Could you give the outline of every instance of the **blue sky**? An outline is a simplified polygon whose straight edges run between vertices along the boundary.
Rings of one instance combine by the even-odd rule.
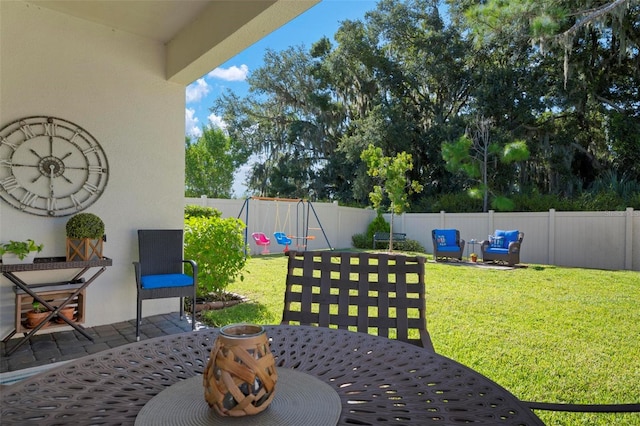
[[[328,36],[333,42],[333,36],[339,27],[341,21],[348,20],[362,19],[367,11],[375,9],[377,1],[371,0],[323,0],[284,26],[275,31],[191,84],[186,89],[185,134],[192,137],[199,137],[202,133],[202,127],[211,121],[216,124],[222,124],[219,119],[209,111],[216,98],[228,88],[241,96],[247,93],[248,85],[245,80],[247,75],[256,69],[262,67],[264,53],[267,48],[277,51],[284,50],[291,46],[303,45],[307,49],[323,36]]]

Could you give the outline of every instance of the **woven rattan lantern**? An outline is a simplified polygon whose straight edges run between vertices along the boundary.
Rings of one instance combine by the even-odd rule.
[[[266,333],[262,326],[249,324],[233,324],[221,328],[220,333],[216,340],[203,376],[203,383],[205,390],[205,399],[209,405],[215,409],[218,414],[225,416],[241,416],[258,414],[270,404],[275,394],[275,387],[277,379],[274,357],[271,353]]]

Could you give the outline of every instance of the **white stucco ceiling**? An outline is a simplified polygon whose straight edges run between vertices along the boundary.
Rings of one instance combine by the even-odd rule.
[[[238,53],[316,4],[321,0],[25,0],[29,3],[122,31],[132,33],[165,44],[167,53],[166,66],[167,79],[182,84],[188,84],[215,68]]]

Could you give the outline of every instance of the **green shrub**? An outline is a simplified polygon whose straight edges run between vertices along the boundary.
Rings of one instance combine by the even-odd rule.
[[[371,247],[372,245],[372,240],[368,238],[367,234],[366,233],[362,233],[360,234],[354,234],[352,237],[352,244],[354,248],[362,249],[366,249]]]
[[[424,197],[415,202],[411,211],[414,212],[437,213],[441,211],[460,213],[482,212],[482,199],[476,199],[471,197],[465,192],[460,192],[458,193],[448,193],[435,196]]]
[[[390,232],[390,225],[379,212],[375,219],[368,225],[367,230],[366,236],[368,241],[366,248],[373,248],[373,237],[376,232]]]
[[[624,204],[623,200],[619,195],[612,191],[605,191],[596,193],[586,192],[581,194],[581,203],[586,211],[593,211],[624,210],[623,206]]]
[[[419,242],[415,240],[408,239],[403,243],[394,243],[394,249],[405,251],[422,253],[426,253],[425,249]]]
[[[529,193],[516,194],[511,197],[515,204],[515,211],[522,212],[544,212],[553,209],[560,211],[570,211],[575,210],[575,205],[569,198],[560,196],[556,194],[542,194],[535,192]]]
[[[535,189],[506,195],[514,204],[512,209],[502,209],[502,211],[511,210],[518,212],[546,212],[552,209],[559,211],[622,211],[629,207],[640,210],[640,184],[635,181],[626,181],[619,184],[614,182],[607,186],[603,184],[595,185],[590,189],[570,197],[565,195],[557,194],[541,194]],[[458,192],[420,198],[413,205],[412,212],[436,213],[441,211],[460,213],[482,212],[482,200],[469,197],[466,193]],[[492,209],[499,210],[492,205]]]
[[[185,217],[185,231],[184,235],[185,251],[185,258],[195,260],[198,265],[198,286],[197,293],[199,297],[212,293],[222,293],[238,276],[242,281],[244,278],[242,271],[246,263],[246,254],[247,248],[244,243],[244,236],[243,232],[245,225],[241,220],[233,218],[221,218],[219,213],[209,217]]]
[[[444,211],[449,212],[463,212],[467,213],[476,212],[482,212],[483,206],[483,202],[481,198],[471,198],[468,193],[464,192],[460,193],[451,193],[441,194],[435,202],[431,211],[436,212]]]
[[[218,210],[210,207],[201,206],[197,205],[187,205],[185,208],[185,218],[194,217],[221,217],[222,213]]]

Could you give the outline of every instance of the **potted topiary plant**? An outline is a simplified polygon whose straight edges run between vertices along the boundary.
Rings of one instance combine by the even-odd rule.
[[[48,315],[48,310],[38,302],[32,302],[32,310],[26,312],[26,318],[27,316],[26,325],[27,328],[34,328],[38,326]],[[46,327],[50,324],[46,323],[42,328]]]
[[[70,218],[66,224],[67,247],[66,254],[67,261],[85,261],[102,258],[103,242],[106,241],[104,223],[97,215],[90,213],[78,213]]]
[[[36,253],[40,252],[43,248],[43,244],[36,244],[34,240],[30,239],[24,241],[16,241],[10,240],[9,243],[4,243],[0,245],[0,254],[2,257],[2,264],[12,264],[33,263]]]

